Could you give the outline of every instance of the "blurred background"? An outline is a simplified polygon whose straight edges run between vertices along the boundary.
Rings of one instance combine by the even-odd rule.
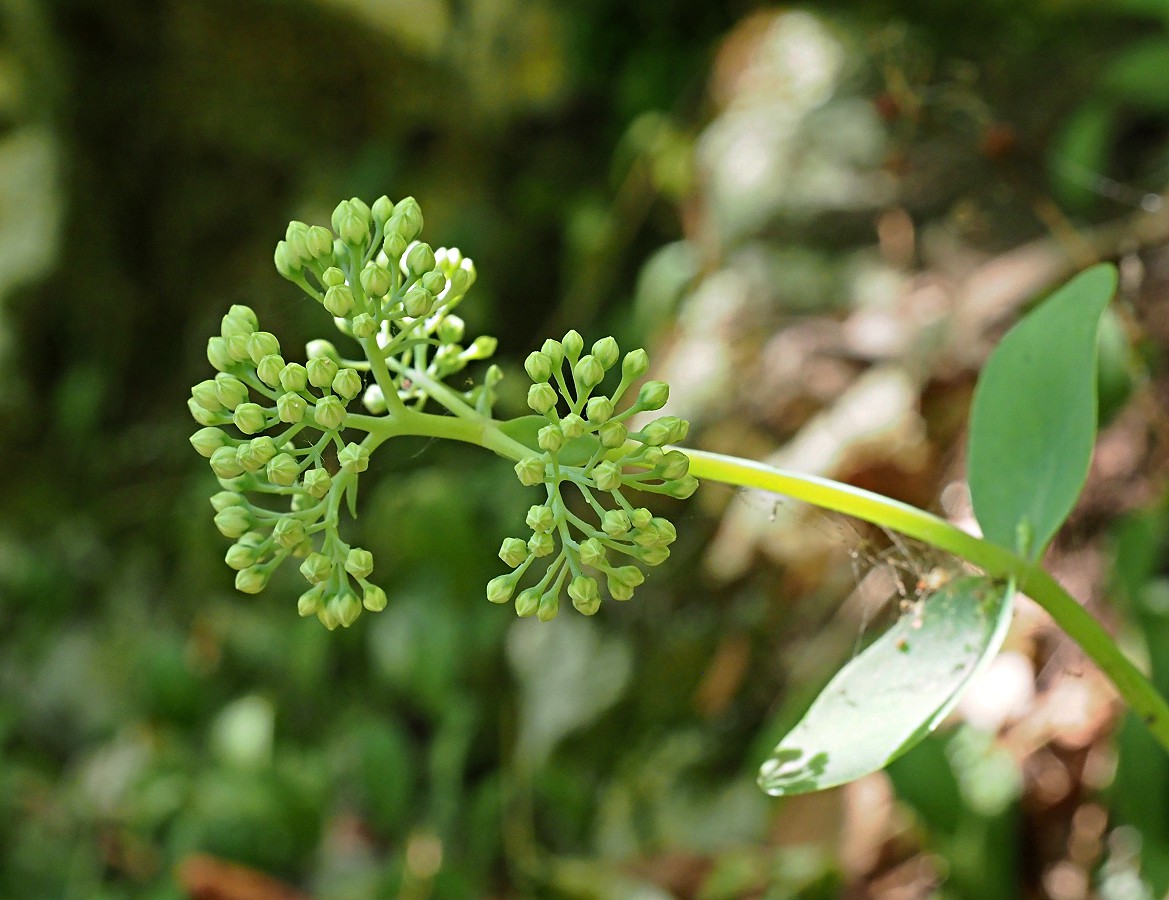
[[[672,382],[671,412],[692,418],[691,444],[831,475],[963,519],[962,435],[976,373],[996,339],[1036,298],[1091,261],[1116,260],[1123,284],[1101,342],[1101,440],[1083,502],[1053,549],[1050,565],[1169,690],[1166,470],[1169,451],[1169,8],[1160,2],[886,0],[790,6],[531,0],[2,0],[0,21],[0,896],[225,900],[506,897],[629,898],[1156,898],[1169,889],[1169,760],[1118,707],[1111,689],[1033,606],[1021,606],[1005,651],[944,730],[888,770],[842,789],[780,803],[755,787],[757,766],[832,673],[880,623],[879,600],[912,592],[953,563],[769,496],[705,487],[690,502],[657,507],[680,525],[675,554],[628,603],[539,625],[484,602],[501,538],[518,532],[530,499],[504,463],[473,449],[397,441],[378,453],[350,539],[374,551],[390,606],[341,634],[297,617],[295,571],[254,597],[235,593],[208,502],[214,479],[189,444],[188,387],[208,374],[204,345],[230,303],[248,303],[289,348],[328,331],[330,323],[272,270],[272,250],[291,217],[322,224],[341,197],[417,196],[431,243],[460,246],[481,273],[463,313],[470,333],[497,334],[506,378],[498,414],[523,413],[523,356],[567,327],[650,349],[654,376]]]

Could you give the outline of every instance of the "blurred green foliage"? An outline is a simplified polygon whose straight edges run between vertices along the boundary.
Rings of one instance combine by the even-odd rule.
[[[841,308],[890,167],[912,170],[898,199],[920,219],[955,220],[985,248],[1006,248],[1043,232],[1024,198],[1053,186],[1088,220],[1116,215],[1119,207],[1163,188],[1167,126],[1159,4],[828,3],[811,9],[841,55],[822,103],[794,115],[782,171],[754,206],[719,188],[720,143],[736,132],[706,129],[735,103],[717,99],[731,33],[757,11],[747,2],[693,6],[536,0],[285,0],[205,0],[165,5],[141,0],[2,0],[0,25],[0,490],[0,896],[109,899],[187,897],[176,867],[197,852],[256,868],[322,898],[510,896],[836,897],[871,871],[841,855],[839,803],[777,806],[753,786],[757,762],[827,674],[816,633],[833,637],[827,588],[781,604],[765,567],[723,586],[698,574],[712,519],[696,504],[681,522],[676,564],[600,620],[518,621],[482,600],[501,538],[516,531],[528,503],[507,465],[464,448],[417,444],[382,450],[362,501],[359,541],[379,558],[389,609],[338,635],[297,618],[292,581],[252,598],[234,593],[206,502],[212,477],[187,445],[186,391],[205,374],[204,343],[231,302],[249,303],[292,347],[317,333],[319,311],[297,300],[271,269],[271,250],[289,218],[323,222],[337,197],[415,194],[428,214],[427,233],[474,256],[479,273],[468,329],[498,334],[513,369],[539,340],[567,326],[651,345],[667,341],[683,297],[721,263],[771,286],[758,322]],[[952,897],[1004,896],[1036,888],[1041,874],[1017,865],[1018,770],[1001,773],[996,748],[957,731],[901,760],[891,778]],[[1134,622],[1159,647],[1163,540],[1129,576]],[[1117,779],[1115,807],[1164,856],[1165,801]],[[1117,899],[1133,870],[1131,843],[1117,838],[1103,867]],[[985,142],[995,123],[1010,122],[1023,151],[1000,160]],[[907,115],[899,83],[923,86],[928,115]],[[1002,787],[994,803],[970,794],[969,771]],[[710,403],[726,401],[725,382],[709,377]]]

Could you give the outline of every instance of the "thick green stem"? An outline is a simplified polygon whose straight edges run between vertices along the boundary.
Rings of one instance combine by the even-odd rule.
[[[904,503],[848,485],[815,476],[783,470],[758,462],[697,450],[680,448],[691,458],[690,473],[699,478],[784,495],[892,529],[960,557],[983,569],[993,579],[1016,579],[1019,590],[1038,602],[1111,680],[1121,696],[1142,719],[1159,743],[1169,752],[1169,705],[1147,678],[1122,652],[1104,628],[1040,566],[1030,563],[1006,549],[976,537],[931,514]]]

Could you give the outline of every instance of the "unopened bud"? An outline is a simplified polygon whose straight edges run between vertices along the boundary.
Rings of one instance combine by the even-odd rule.
[[[471,344],[460,356],[463,360],[481,360],[489,358],[494,354],[497,348],[498,341],[495,337],[487,335],[480,335],[473,340]]]
[[[248,336],[247,343],[247,351],[253,363],[258,364],[267,355],[279,353],[280,347],[278,339],[272,334],[268,332],[257,331]]]
[[[231,479],[243,474],[244,469],[237,457],[236,449],[231,446],[223,446],[213,451],[209,458],[210,466],[217,477],[224,479]]]
[[[565,442],[565,435],[559,426],[555,425],[548,425],[539,429],[538,434],[538,445],[540,449],[554,453],[558,452],[563,446]]]
[[[388,269],[376,263],[371,263],[362,270],[359,276],[360,285],[369,297],[383,297],[392,289],[392,276]]]
[[[338,462],[344,471],[354,474],[366,471],[369,464],[370,450],[356,443],[350,442],[338,453]]]
[[[586,427],[586,423],[577,413],[570,413],[561,419],[560,423],[560,427],[565,437],[571,440],[581,437],[585,433]]]
[[[267,424],[266,415],[262,407],[255,403],[242,403],[235,408],[233,415],[233,422],[239,430],[245,434],[255,434],[263,430]]]
[[[324,498],[332,486],[332,478],[326,470],[321,468],[316,468],[305,472],[303,479],[303,486],[310,495],[318,499]]]
[[[638,348],[626,354],[622,363],[622,378],[626,381],[631,381],[644,375],[649,367],[649,360],[648,355],[644,349]]]
[[[515,603],[516,614],[521,617],[527,617],[533,615],[537,611],[540,601],[540,593],[538,589],[534,588],[529,588],[522,591],[516,596]]]
[[[553,510],[547,505],[534,505],[529,508],[525,521],[528,527],[538,533],[550,532],[556,525],[556,516]]]
[[[283,548],[290,550],[298,546],[306,538],[306,531],[303,520],[286,516],[279,519],[273,529],[272,535],[276,543]]]
[[[664,486],[668,495],[676,499],[687,499],[696,491],[699,484],[698,480],[692,475],[687,475],[682,478],[672,481],[665,482]]]
[[[507,602],[511,598],[518,579],[518,573],[513,572],[494,577],[487,584],[486,595],[489,602],[498,604]]]
[[[325,590],[325,586],[318,584],[301,594],[298,600],[297,608],[298,614],[302,617],[308,617],[317,614],[321,608]]]
[[[299,571],[310,584],[318,584],[327,580],[332,572],[332,561],[322,553],[313,552],[300,564]]]
[[[322,388],[329,386],[339,371],[339,365],[328,357],[317,357],[307,361],[307,374],[309,383],[315,387]]]
[[[192,399],[203,409],[211,413],[221,412],[224,408],[217,395],[217,385],[215,381],[209,379],[201,382],[192,387],[191,392]]]
[[[436,268],[422,276],[419,281],[420,286],[436,297],[443,292],[447,285],[447,277],[443,272]]]
[[[525,486],[533,486],[544,482],[546,472],[544,458],[536,456],[530,456],[522,459],[515,465],[514,470],[520,482]]]
[[[637,405],[646,410],[656,410],[662,408],[668,400],[669,392],[668,384],[662,381],[648,381],[640,389],[637,401]]]
[[[229,374],[221,373],[215,377],[215,395],[222,407],[233,410],[248,399],[249,393],[247,386],[240,380]]]
[[[560,342],[553,339],[548,339],[542,344],[541,351],[550,361],[551,365],[554,370],[561,365],[564,359],[565,355],[564,347]]]
[[[192,446],[201,456],[210,459],[216,450],[228,446],[230,442],[228,435],[220,429],[215,427],[205,427],[194,433],[189,439]]]
[[[599,594],[599,587],[595,579],[584,575],[577,575],[568,586],[568,593],[576,610],[585,615],[594,615],[598,610],[601,602]]]
[[[589,399],[586,405],[586,414],[590,423],[597,425],[602,425],[609,421],[614,412],[614,406],[612,402],[609,398],[602,396],[597,396]]]
[[[375,415],[380,415],[385,413],[387,409],[387,404],[383,393],[380,387],[376,384],[370,384],[366,389],[361,400],[363,404],[369,412]]]
[[[333,248],[333,236],[324,226],[314,225],[309,228],[305,238],[305,245],[310,255],[317,260],[324,261],[331,259]]]
[[[267,386],[274,387],[280,385],[280,376],[285,366],[285,360],[278,354],[270,354],[262,358],[257,365],[257,375]]]
[[[362,389],[362,379],[357,370],[347,367],[339,371],[331,383],[331,389],[338,395],[348,401],[354,398]]]
[[[581,542],[579,550],[581,563],[592,568],[600,568],[606,564],[606,555],[604,547],[600,540],[596,538],[590,538]]]
[[[527,395],[527,405],[538,414],[545,414],[557,405],[557,393],[547,381],[531,385]]]
[[[528,355],[524,364],[525,370],[531,380],[535,383],[549,382],[552,372],[552,363],[548,356],[540,351],[534,351]]]
[[[379,612],[385,609],[387,602],[387,597],[383,589],[375,585],[370,584],[364,587],[362,601],[362,605],[368,610],[372,612]]]
[[[586,355],[580,359],[573,369],[574,380],[578,386],[587,390],[599,384],[604,378],[604,370],[600,362],[593,355]]]
[[[302,391],[307,387],[308,379],[307,371],[304,365],[293,362],[285,365],[280,374],[279,378],[281,387],[286,391]]]
[[[379,226],[383,226],[393,213],[394,209],[394,205],[387,196],[383,195],[375,200],[371,207],[371,214],[374,222]]]
[[[615,339],[611,336],[607,336],[597,341],[591,349],[591,353],[606,370],[612,368],[616,363],[619,358],[619,347]]]
[[[241,506],[246,504],[246,500],[240,493],[233,491],[220,491],[213,495],[210,499],[211,504],[216,512],[220,512],[225,509],[232,506]]]
[[[633,528],[638,529],[644,529],[649,525],[653,517],[651,511],[645,508],[637,508],[632,513],[630,517]]]
[[[405,266],[407,273],[414,278],[419,278],[426,273],[435,269],[436,261],[433,250],[428,243],[420,242],[413,246],[406,255]]]
[[[661,477],[665,480],[673,480],[680,479],[688,473],[690,462],[689,457],[681,451],[671,450],[666,453],[659,465]]]
[[[225,555],[225,562],[229,568],[239,571],[254,565],[259,561],[259,549],[257,545],[247,540],[247,534],[228,549]]]
[[[409,243],[405,237],[396,231],[389,231],[386,235],[383,244],[383,250],[388,258],[395,261],[399,260],[407,248]]]
[[[329,602],[335,605],[336,615],[341,627],[349,628],[359,617],[363,608],[355,593],[350,588],[346,587]]]
[[[433,296],[420,285],[416,284],[410,287],[403,298],[403,308],[407,316],[416,318],[428,315],[432,310],[434,300]]]
[[[225,372],[234,362],[228,353],[226,340],[221,337],[213,337],[209,339],[207,347],[207,357],[209,362],[217,371]]]
[[[326,358],[331,360],[335,363],[340,363],[340,356],[335,346],[330,341],[323,339],[316,339],[306,343],[306,357],[311,360],[317,358]]]
[[[602,518],[601,527],[606,534],[614,538],[621,538],[629,532],[631,525],[629,514],[622,509],[608,510]]]
[[[347,554],[344,565],[345,570],[353,577],[359,579],[367,578],[372,573],[374,565],[373,555],[370,551],[359,548],[351,548]]]
[[[302,420],[307,409],[307,402],[297,394],[290,392],[279,396],[276,403],[278,415],[281,422],[292,424],[298,423]]]
[[[345,408],[342,402],[337,397],[330,395],[317,400],[314,408],[313,417],[316,424],[326,431],[335,429],[341,426],[345,418]]]
[[[280,453],[271,459],[267,464],[265,472],[268,480],[274,484],[285,486],[290,486],[296,483],[300,473],[298,464],[294,457],[287,453]]]
[[[616,449],[622,447],[628,438],[628,432],[626,426],[621,422],[612,420],[607,422],[599,428],[597,433],[602,446],[608,449]]]
[[[553,537],[547,533],[534,533],[527,543],[528,549],[531,554],[538,558],[544,557],[550,555],[555,548]]]
[[[527,544],[522,538],[509,537],[504,539],[499,552],[499,557],[505,564],[514,569],[524,562],[528,555]]]
[[[257,594],[265,588],[269,580],[270,570],[264,567],[254,566],[238,571],[235,580],[235,588],[243,593]]]
[[[416,200],[411,195],[396,203],[391,220],[397,220],[396,230],[408,241],[414,240],[423,228],[424,222],[422,212]]]
[[[247,509],[242,506],[231,506],[217,513],[214,518],[214,523],[217,529],[226,537],[236,539],[248,532],[251,527],[251,517]]]
[[[328,312],[336,317],[346,317],[354,308],[354,299],[351,289],[345,284],[340,284],[328,288],[323,299],[323,305]]]

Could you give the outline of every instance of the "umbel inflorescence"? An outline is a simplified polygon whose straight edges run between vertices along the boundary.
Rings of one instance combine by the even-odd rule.
[[[384,196],[370,206],[355,198],[337,204],[329,229],[293,221],[275,251],[276,269],[332,315],[336,328],[360,350],[359,358],[344,358],[329,340],[310,341],[304,363],[286,360],[277,337],[264,330],[250,307],[232,306],[206,350],[217,375],[192,387],[189,409],[201,427],[190,442],[208,461],[222,489],[212,497],[217,529],[235,542],[225,556],[240,591],[259,593],[279,565],[292,556],[309,586],[299,598],[300,615],[316,615],[328,628],[351,625],[364,609],[384,609],[387,594],[371,580],[374,564],[370,551],[347,544],[338,531],[343,505],[355,516],[358,481],[377,446],[397,434],[443,437],[475,443],[512,460],[521,483],[545,488],[544,502],[532,506],[526,517],[531,536],[506,538],[498,555],[513,570],[490,581],[487,599],[500,604],[514,598],[517,614],[555,617],[565,586],[575,608],[591,616],[600,606],[602,580],[610,597],[626,601],[644,578],[637,563],[653,566],[665,561],[676,533],[669,521],[626,499],[629,489],[686,498],[697,488],[685,453],[667,447],[686,436],[687,422],[665,415],[633,427],[633,416],[663,408],[669,392],[665,382],[647,381],[622,405],[649,367],[644,349],[622,355],[613,337],[602,338],[585,355],[583,339],[574,330],[529,356],[524,367],[533,382],[526,399],[534,414],[505,422],[493,418],[495,391],[503,372],[492,364],[480,384],[460,392],[443,380],[495,352],[496,340],[483,335],[464,345],[464,323],[453,312],[475,280],[474,266],[457,251],[421,243],[422,213],[413,197],[394,204]],[[620,381],[607,396],[600,391],[608,372],[620,368]]]

